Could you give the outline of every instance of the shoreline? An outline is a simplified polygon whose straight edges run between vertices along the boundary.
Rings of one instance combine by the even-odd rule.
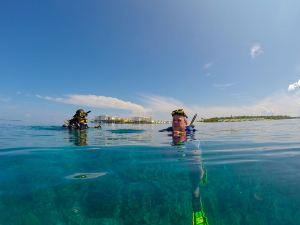
[[[236,122],[253,121],[272,120],[276,120],[295,119],[299,119],[300,117],[294,117],[283,115],[278,115],[274,116],[242,116],[224,117],[214,117],[206,119],[202,119],[196,122],[206,123],[210,123],[227,122]]]

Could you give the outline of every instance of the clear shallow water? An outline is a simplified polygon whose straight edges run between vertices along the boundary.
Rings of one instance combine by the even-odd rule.
[[[300,224],[300,172],[300,120],[282,120],[235,123],[199,124],[195,140],[187,142],[185,146],[171,146],[172,141],[168,134],[156,132],[164,125],[118,126],[108,126],[101,130],[91,129],[86,132],[70,132],[54,126],[25,126],[1,124],[0,135],[0,225],[65,224],[112,224],[116,225],[143,224],[183,224],[192,224],[193,212],[204,211],[210,225],[259,224]],[[111,132],[118,129],[134,129],[133,132]]]

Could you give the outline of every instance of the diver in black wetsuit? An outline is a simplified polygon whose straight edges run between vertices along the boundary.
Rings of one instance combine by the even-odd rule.
[[[62,126],[69,128],[70,129],[87,129],[88,127],[87,123],[88,121],[87,119],[88,113],[92,112],[90,111],[85,112],[83,109],[78,109],[72,119],[68,120],[66,124]]]

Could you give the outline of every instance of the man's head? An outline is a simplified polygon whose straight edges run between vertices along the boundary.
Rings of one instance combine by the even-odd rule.
[[[83,109],[79,109],[76,111],[76,115],[81,116],[85,114],[85,111]]]
[[[172,125],[173,131],[176,132],[176,131],[183,132],[186,130],[186,126],[188,125],[187,118],[187,117],[183,109],[177,109],[172,112],[172,118],[173,116]]]
[[[85,112],[83,109],[79,109],[77,110],[75,115],[82,117],[85,117],[89,114],[87,113],[90,113],[90,111]]]

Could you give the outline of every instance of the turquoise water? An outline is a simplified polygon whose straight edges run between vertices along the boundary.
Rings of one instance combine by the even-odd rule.
[[[56,126],[23,126],[15,124],[1,124],[0,141],[0,225],[19,225],[50,224],[119,225],[150,224],[157,225],[192,224],[193,213],[201,211],[210,225],[261,224],[275,224],[296,225],[300,224],[300,143],[300,120],[282,120],[233,123],[197,124],[198,133],[183,146],[173,146],[171,137],[164,133],[156,132],[166,126],[161,125],[121,126],[108,126],[101,129],[91,129],[86,132],[71,132]]]

